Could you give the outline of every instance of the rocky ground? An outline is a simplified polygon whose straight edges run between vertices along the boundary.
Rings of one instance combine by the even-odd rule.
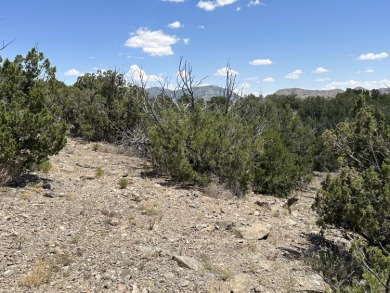
[[[179,185],[167,178],[149,176],[148,163],[139,158],[118,154],[118,148],[113,146],[88,144],[69,139],[67,145],[58,155],[51,158],[52,168],[48,173],[38,172],[29,175],[16,187],[4,187],[0,189],[0,292],[141,292],[323,292],[325,287],[321,277],[304,263],[305,253],[312,246],[311,239],[317,235],[319,230],[315,223],[315,215],[310,208],[321,178],[316,176],[306,192],[296,192],[297,201],[287,210],[285,200],[267,196],[250,194],[242,199],[236,199],[220,186],[214,184],[204,190]]]

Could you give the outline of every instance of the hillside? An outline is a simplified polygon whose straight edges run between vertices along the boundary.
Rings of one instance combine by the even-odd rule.
[[[287,88],[285,89],[281,89],[276,91],[274,94],[277,95],[295,96],[299,98],[303,98],[319,96],[327,98],[332,98],[336,97],[337,94],[345,92],[345,91],[341,89],[325,90],[310,90],[298,88]],[[390,88],[380,88],[378,90],[380,94],[389,94],[390,92]],[[358,87],[353,89],[358,90],[367,90],[361,87]]]
[[[323,292],[324,286],[322,279],[303,262],[304,256],[313,247],[311,241],[318,233],[314,215],[310,208],[321,177],[316,177],[308,191],[297,193],[298,202],[291,207],[291,213],[283,206],[285,201],[274,197],[250,194],[242,199],[232,198],[226,190],[215,184],[204,190],[179,185],[167,178],[145,176],[148,172],[148,163],[141,159],[124,155],[117,146],[101,145],[97,152],[93,151],[94,146],[69,139],[67,146],[56,156],[51,159],[54,168],[48,173],[34,173],[24,179],[18,187],[5,187],[0,190],[1,207],[0,216],[0,254],[0,292],[247,292]],[[129,185],[124,189],[119,188],[118,181],[121,177],[128,179]],[[96,170],[100,166],[105,173],[97,177]]]

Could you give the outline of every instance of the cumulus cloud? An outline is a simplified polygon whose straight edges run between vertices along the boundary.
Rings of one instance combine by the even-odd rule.
[[[67,76],[80,76],[84,74],[82,73],[78,70],[74,68],[73,68],[69,70],[67,70],[64,74]]]
[[[241,85],[241,89],[244,90],[250,87],[251,86],[250,83],[246,82],[243,82]]]
[[[375,71],[371,68],[366,68],[365,73],[372,73]]]
[[[132,35],[126,42],[124,46],[134,48],[142,48],[143,52],[144,52],[152,56],[158,56],[173,55],[173,51],[171,46],[177,43],[180,39],[175,36],[165,34],[162,30],[152,31],[145,28],[139,28],[136,32],[131,34]]]
[[[175,21],[175,22],[168,24],[168,27],[173,29],[177,29],[183,26],[181,24],[179,21]]]
[[[380,53],[376,53],[378,54],[373,53],[369,53],[360,55],[357,59],[360,60],[380,60],[388,57],[389,56],[387,52],[384,52]]]
[[[303,74],[303,71],[299,69],[296,70],[285,75],[285,78],[290,79],[295,79],[293,80],[299,79],[300,75]]]
[[[269,65],[273,63],[270,59],[256,59],[251,61],[248,63],[251,65],[259,66],[257,65]]]
[[[311,72],[314,73],[320,74],[328,72],[329,70],[323,67],[319,67],[317,68],[313,71]]]
[[[129,70],[125,75],[128,81],[129,80],[131,82],[138,83],[142,80],[144,82],[150,81],[151,82],[157,82],[161,80],[162,79],[158,76],[154,75],[150,75],[146,74],[146,72],[137,65],[135,64],[133,65],[131,65]]]
[[[257,6],[262,5],[261,1],[259,0],[251,0],[247,5],[248,7],[253,6]]]
[[[184,44],[188,45],[190,41],[190,39],[188,38],[183,38],[183,40]]]
[[[275,81],[272,77],[268,77],[262,80],[264,82],[274,82]]]
[[[205,26],[203,25],[199,25],[198,28],[201,29],[205,29]]]
[[[223,67],[223,68],[218,69],[214,75],[217,76],[221,76],[226,77],[227,73],[231,74],[232,75],[239,75],[239,72],[236,71],[232,69],[227,67]]]
[[[324,89],[327,90],[342,88],[342,89],[349,88],[362,87],[369,90],[373,89],[382,88],[386,87],[386,85],[390,84],[390,80],[384,79],[380,80],[362,81],[360,81],[353,80],[337,82],[333,82],[327,85]]]
[[[238,1],[239,0],[217,0],[213,1],[200,1],[197,3],[197,7],[202,9],[206,11],[212,11],[217,8],[225,6],[230,5]]]

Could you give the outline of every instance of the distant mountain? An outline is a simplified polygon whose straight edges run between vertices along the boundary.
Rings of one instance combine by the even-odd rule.
[[[273,94],[278,95],[290,95],[295,96],[299,98],[304,98],[316,96],[320,96],[328,98],[334,98],[338,93],[342,93],[345,91],[341,89],[325,90],[309,90],[298,88],[287,88],[285,89],[280,89]]]
[[[278,90],[273,94],[278,95],[290,95],[295,96],[299,98],[304,98],[316,96],[321,96],[327,98],[334,98],[338,93],[342,93],[346,91],[341,89],[325,90],[310,90],[298,88],[287,88]],[[194,89],[195,98],[199,98],[203,99],[207,101],[216,96],[224,96],[224,88],[218,86],[212,85],[207,86],[201,86]],[[157,87],[151,87],[146,90],[150,98],[151,97],[155,97],[161,93],[161,88]],[[377,90],[382,94],[390,94],[390,88],[381,88]],[[165,94],[170,97],[173,97],[174,93],[172,90],[166,89]],[[181,90],[176,93],[176,97],[180,97],[184,94]],[[361,87],[357,87],[356,90],[366,90]]]
[[[299,98],[305,98],[315,96],[321,96],[327,98],[335,98],[338,93],[342,93],[346,91],[341,89],[325,90],[309,90],[298,88],[287,88],[285,89],[280,89],[273,94],[278,95],[291,95],[295,96]],[[377,90],[382,94],[390,94],[390,88],[381,88]],[[361,87],[357,87],[353,89],[356,90],[366,90],[365,88]]]
[[[204,86],[196,87],[194,90],[194,94],[195,98],[203,99],[206,101],[210,100],[212,97],[219,96],[223,96],[224,94],[224,88],[219,87],[214,85],[207,85],[209,86]],[[146,90],[150,98],[151,97],[155,97],[160,94],[161,94],[161,88],[157,87],[151,87]],[[171,90],[167,89],[165,90],[165,94],[169,97],[173,97],[175,93]],[[184,93],[180,90],[176,93],[176,97],[180,98],[183,94]]]
[[[379,91],[381,94],[390,94],[390,88],[380,88]]]

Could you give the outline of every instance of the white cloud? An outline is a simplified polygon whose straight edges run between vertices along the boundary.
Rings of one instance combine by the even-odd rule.
[[[258,77],[247,77],[249,78],[245,78],[245,80],[253,81],[258,80]]]
[[[389,56],[387,52],[384,52],[380,53],[376,53],[378,54],[373,53],[369,53],[360,55],[357,59],[360,60],[380,60],[388,57]]]
[[[241,85],[241,89],[244,90],[250,87],[251,86],[250,83],[246,82],[243,82]]]
[[[251,65],[269,65],[273,63],[270,59],[256,59],[251,61],[248,63]]]
[[[239,0],[216,0],[214,1],[200,1],[197,3],[197,7],[205,10],[206,11],[213,11],[215,8],[230,5],[238,1]]]
[[[203,25],[199,25],[198,28],[201,29],[205,29],[205,26]]]
[[[241,11],[241,7],[237,6],[236,11]]]
[[[311,72],[314,73],[320,74],[328,72],[329,70],[323,67],[319,67],[317,68],[313,71]]]
[[[137,65],[133,64],[135,65],[131,65],[129,70],[126,74],[126,78],[131,82],[138,83],[142,80],[144,82],[150,81],[151,82],[157,82],[161,80],[162,79],[158,76],[154,75],[147,75],[146,72]]]
[[[168,27],[173,29],[177,29],[183,26],[181,24],[179,21],[175,21],[175,22],[168,24]]]
[[[64,74],[67,76],[80,76],[84,74],[82,73],[78,70],[74,68],[73,68],[69,70],[67,70]]]
[[[383,88],[390,84],[390,80],[384,79],[382,80],[361,81],[349,80],[350,81],[333,82],[327,85],[324,89],[327,90],[341,88],[343,89],[348,88],[362,87],[366,89],[374,89]]]
[[[290,79],[295,79],[293,80],[299,79],[299,77],[302,73],[303,75],[303,71],[299,69],[296,70],[285,75],[285,78]]]
[[[136,33],[132,33],[132,36],[126,41],[125,46],[135,48],[141,48],[146,53],[152,56],[158,56],[173,55],[173,51],[171,46],[177,43],[180,39],[175,36],[167,35],[161,30],[155,31],[151,31],[145,28],[139,28]]]
[[[216,73],[213,75],[217,76],[221,76],[226,77],[226,76],[229,71],[229,74],[234,75],[239,75],[239,72],[236,71],[232,69],[227,67],[223,67],[223,68],[218,69]]]
[[[183,40],[184,44],[188,45],[190,41],[190,39],[188,38],[183,38]]]
[[[275,81],[272,77],[268,77],[262,80],[264,82],[274,82]]]
[[[247,5],[248,7],[253,6],[257,6],[262,5],[261,1],[259,0],[251,0]]]
[[[206,11],[210,11],[214,10],[217,6],[215,2],[207,1],[199,1],[197,5],[197,7],[205,10]]]
[[[160,0],[163,2],[169,2],[178,3],[182,3],[186,1],[184,0]]]
[[[329,78],[327,77],[323,78],[318,78],[314,81],[319,82],[324,82],[329,80]]]
[[[374,69],[370,68],[366,68],[365,73],[373,73],[374,71]]]

